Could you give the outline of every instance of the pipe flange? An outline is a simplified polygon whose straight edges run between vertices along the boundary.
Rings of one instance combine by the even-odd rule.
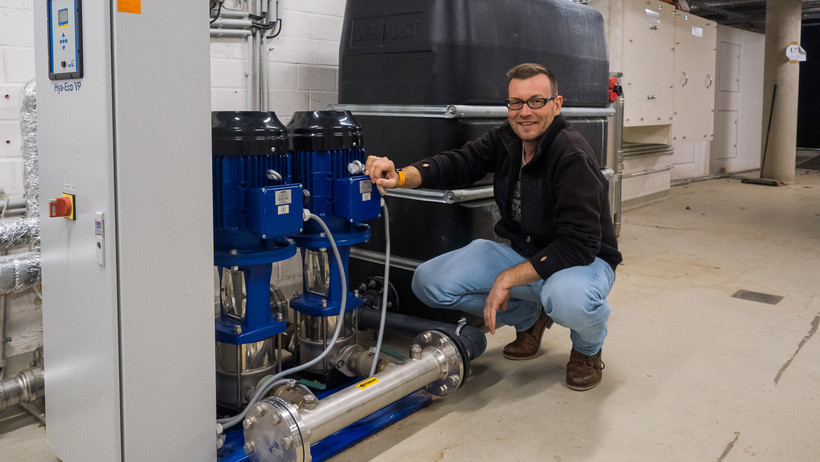
[[[244,429],[245,450],[251,462],[285,461],[294,462],[310,462],[310,429],[306,428],[295,406],[277,397],[272,397],[261,401],[254,405],[247,415],[243,422]]]
[[[413,344],[419,346],[422,351],[431,351],[434,355],[439,363],[441,373],[438,381],[430,383],[425,388],[428,392],[436,396],[444,396],[454,391],[460,387],[464,380],[465,372],[465,366],[456,344],[444,333],[436,330],[430,330],[419,335],[414,339]],[[413,348],[411,345],[411,358]]]

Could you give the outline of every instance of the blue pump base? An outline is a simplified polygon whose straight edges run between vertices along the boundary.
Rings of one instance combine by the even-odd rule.
[[[419,390],[383,408],[347,427],[311,445],[311,454],[313,462],[322,462],[353,446],[361,441],[412,414],[428,406],[432,401],[431,395],[424,391]],[[244,452],[244,439],[242,427],[235,428],[226,432],[226,439],[222,448],[217,451],[217,461],[222,462],[246,462],[250,459]]]

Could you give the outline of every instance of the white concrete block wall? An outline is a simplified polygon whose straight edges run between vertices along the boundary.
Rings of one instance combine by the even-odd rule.
[[[338,54],[345,4],[345,0],[279,0],[279,15],[283,23],[281,34],[268,42],[267,59],[269,110],[274,111],[283,123],[287,123],[295,111],[326,109],[328,105],[338,102]],[[239,38],[211,38],[212,110],[246,110],[246,76],[248,49],[247,40]],[[245,2],[227,0],[225,6],[231,8],[245,8]]]
[[[19,121],[19,114],[23,96],[23,90],[25,83],[34,77],[33,8],[33,0],[0,0],[0,185],[8,195],[15,197],[23,197],[23,164],[21,152],[21,139]]]
[[[345,0],[279,0],[279,12],[284,24],[280,36],[268,42],[267,64],[268,70],[269,110],[275,111],[282,122],[287,123],[294,111],[324,109],[338,100],[338,51],[345,5]],[[24,84],[34,77],[33,20],[33,0],[0,0],[0,185],[9,194],[18,197],[23,196],[22,159],[20,149],[19,113]],[[246,71],[248,47],[245,39],[211,38],[211,67],[212,109],[217,110],[246,110]],[[245,1],[227,0],[225,5],[232,8],[245,8]]]

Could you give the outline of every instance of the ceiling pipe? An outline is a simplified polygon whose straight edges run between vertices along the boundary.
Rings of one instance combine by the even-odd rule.
[[[763,20],[757,20],[753,17],[726,9],[718,5],[711,5],[689,1],[690,8],[690,12],[697,14],[701,11],[707,11],[716,14],[722,15],[740,22],[747,22],[752,23],[761,21]]]

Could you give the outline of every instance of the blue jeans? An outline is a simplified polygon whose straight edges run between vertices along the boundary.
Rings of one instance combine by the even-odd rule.
[[[542,308],[557,323],[570,329],[573,348],[585,355],[592,355],[601,350],[606,335],[610,308],[606,299],[615,281],[615,274],[610,265],[599,258],[589,265],[572,267],[556,272],[546,280],[512,288],[506,311],[497,311],[497,322],[514,326],[518,332],[526,330],[533,326]],[[460,249],[446,253],[421,264],[416,270],[412,282],[414,294],[429,307],[460,310],[482,317],[486,298],[499,272],[527,260],[507,245],[479,239]]]

